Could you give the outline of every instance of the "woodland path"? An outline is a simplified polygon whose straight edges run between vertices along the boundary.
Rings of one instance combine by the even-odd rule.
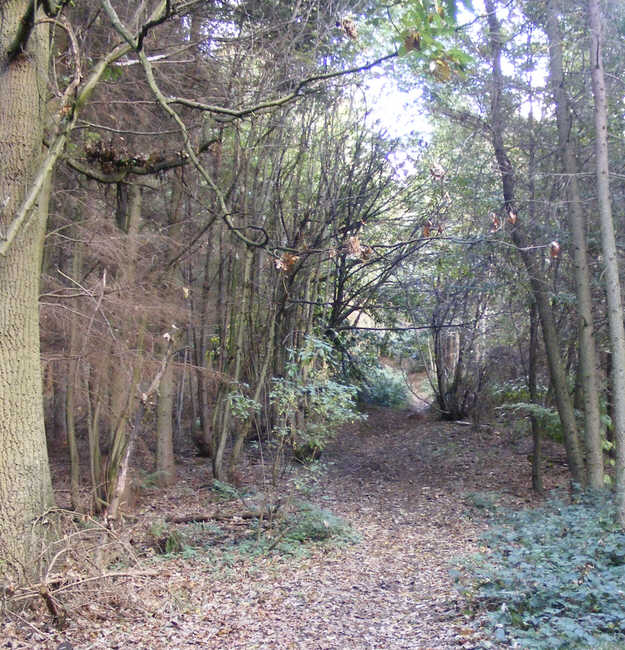
[[[531,501],[527,441],[515,441],[488,427],[474,433],[469,426],[433,421],[407,410],[373,409],[367,421],[343,432],[323,457],[329,467],[310,500],[348,520],[363,538],[359,543],[317,548],[305,559],[274,556],[239,561],[217,571],[200,557],[155,557],[158,576],[132,580],[98,596],[101,601],[81,604],[65,632],[40,629],[38,636],[13,622],[3,630],[15,641],[8,648],[57,648],[60,642],[69,641],[73,648],[122,648],[308,649],[312,650],[479,648],[479,637],[462,613],[462,603],[448,574],[449,563],[459,556],[475,551],[487,521],[477,496],[487,494],[500,505],[523,507]],[[176,493],[151,498],[137,523],[145,529],[148,521],[167,511],[196,510],[206,476],[204,466],[191,459],[185,466]],[[554,485],[564,473],[558,462],[546,481]]]

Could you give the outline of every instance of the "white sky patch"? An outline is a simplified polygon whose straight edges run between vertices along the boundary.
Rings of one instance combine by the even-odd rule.
[[[392,77],[371,78],[366,82],[365,93],[367,106],[370,110],[370,126],[384,129],[391,138],[413,135],[428,137],[432,132],[432,127],[428,120],[426,111],[421,105],[421,101],[418,91],[408,92],[401,91]]]

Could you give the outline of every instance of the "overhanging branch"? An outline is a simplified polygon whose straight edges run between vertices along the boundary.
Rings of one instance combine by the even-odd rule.
[[[243,109],[232,109],[220,106],[212,105],[180,97],[172,97],[166,98],[167,104],[178,104],[198,110],[228,116],[234,119],[243,117],[266,109],[279,107],[292,101],[299,96],[302,89],[318,81],[324,81],[369,70],[389,60],[398,56],[398,50],[368,63],[344,70],[314,75],[300,81],[293,92],[272,100],[268,100]]]

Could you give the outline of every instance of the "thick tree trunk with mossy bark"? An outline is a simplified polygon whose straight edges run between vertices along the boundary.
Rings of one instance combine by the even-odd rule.
[[[33,213],[0,260],[0,579],[9,580],[35,574],[50,523],[39,519],[53,501],[45,438],[39,348],[38,292],[49,192],[43,191]],[[32,3],[28,0],[0,2],[0,234],[3,239],[42,159],[42,150],[48,53],[47,28],[41,24],[29,34],[23,34],[22,21]]]

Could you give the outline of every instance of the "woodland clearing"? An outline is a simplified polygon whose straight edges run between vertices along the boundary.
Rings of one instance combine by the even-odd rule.
[[[367,421],[345,428],[324,454],[318,478],[310,480],[310,471],[297,464],[285,480],[294,498],[302,497],[349,522],[359,540],[352,542],[307,544],[278,553],[279,546],[257,554],[241,541],[250,537],[249,502],[225,500],[206,486],[206,467],[200,458],[188,457],[179,466],[179,479],[174,489],[158,491],[148,487],[149,498],[139,497],[137,508],[121,536],[137,556],[127,573],[120,567],[118,577],[101,580],[96,587],[57,595],[69,615],[65,629],[56,630],[44,608],[12,615],[0,628],[4,648],[56,648],[65,642],[76,648],[235,648],[386,649],[480,647],[482,638],[478,623],[471,620],[448,572],[452,561],[479,549],[479,539],[494,508],[524,508],[536,501],[530,490],[529,441],[483,426],[476,432],[469,426],[435,420],[409,409],[370,408]],[[550,468],[545,477],[547,490],[566,484],[567,476],[562,448],[550,445],[546,451]],[[184,526],[171,521],[210,511],[215,516],[212,522],[195,523],[194,542],[204,542],[202,549],[179,542]],[[261,478],[262,466],[251,461],[246,477]],[[166,519],[169,538],[158,547]]]

